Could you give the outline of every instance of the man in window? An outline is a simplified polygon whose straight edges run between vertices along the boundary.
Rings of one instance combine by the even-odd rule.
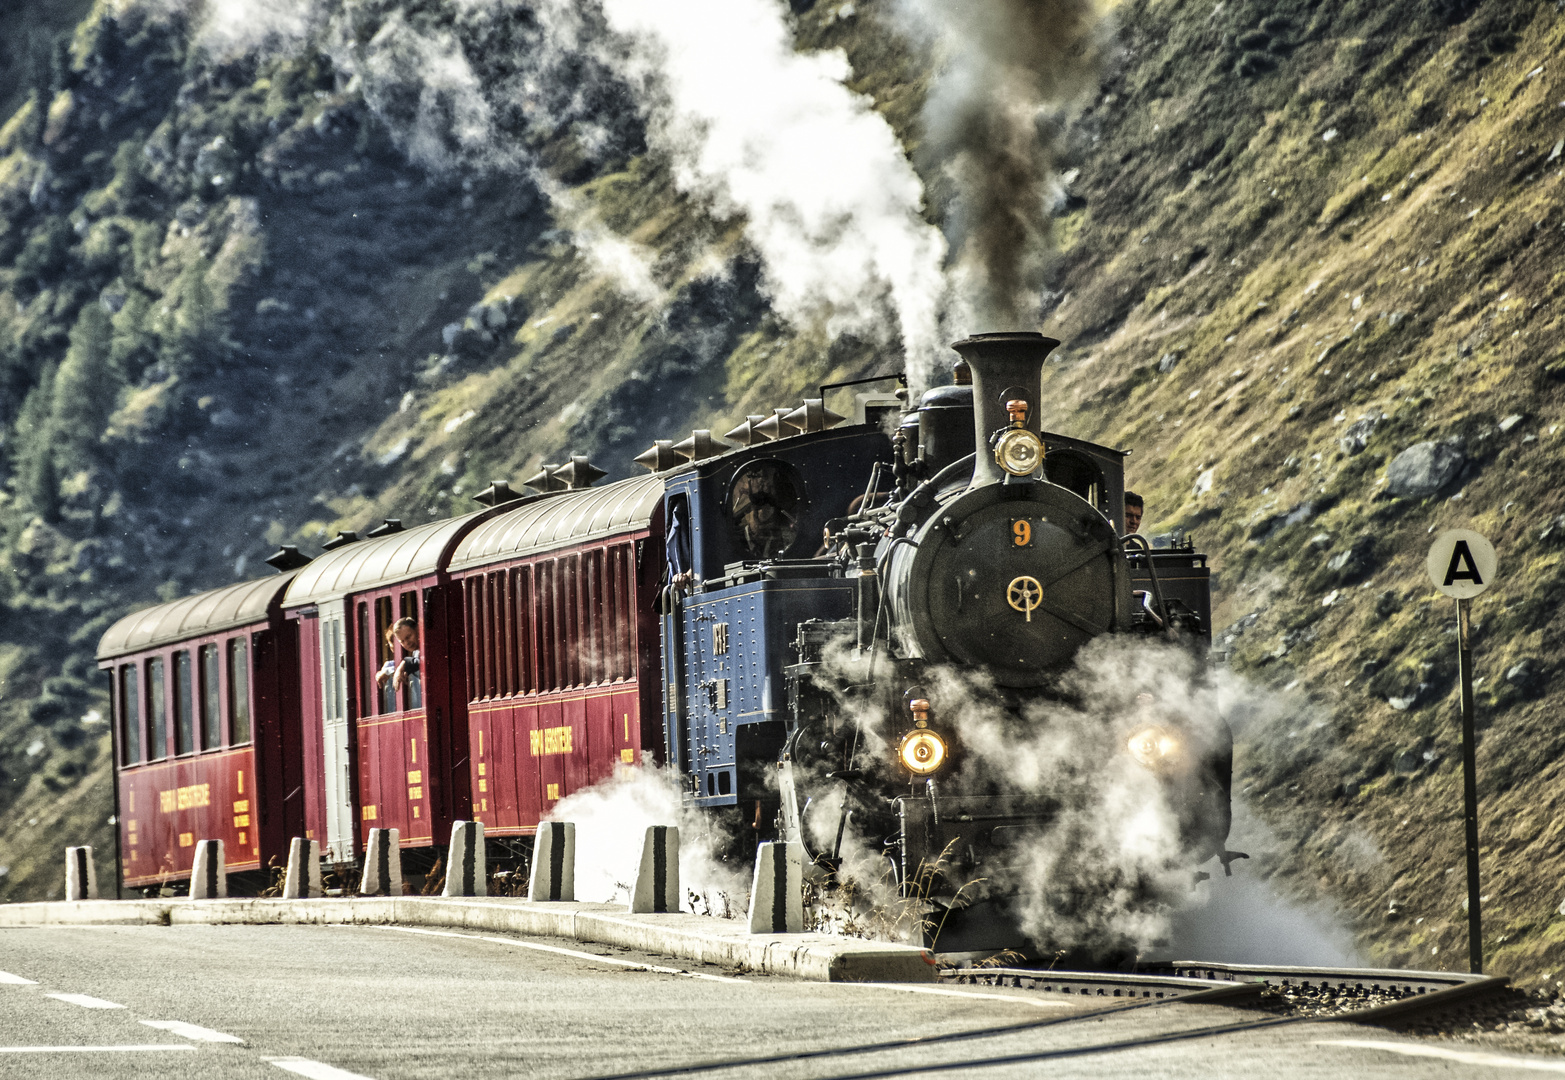
[[[1124,535],[1137,534],[1143,516],[1144,508],[1143,497],[1131,491],[1126,491],[1124,498]]]
[[[404,655],[400,662],[386,661],[376,674],[377,685],[384,687],[388,679],[397,691],[401,691],[410,679],[417,679],[420,670],[419,638],[416,620],[403,616],[388,629],[386,637],[389,650],[394,651],[394,645],[401,645]]]

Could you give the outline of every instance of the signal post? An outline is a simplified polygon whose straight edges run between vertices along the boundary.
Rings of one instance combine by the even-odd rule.
[[[1425,565],[1431,582],[1440,592],[1455,599],[1457,608],[1464,786],[1464,812],[1468,891],[1469,971],[1482,973],[1481,905],[1475,748],[1474,702],[1469,608],[1470,600],[1488,589],[1497,574],[1497,558],[1493,547],[1487,539],[1472,530],[1454,529],[1442,533],[1432,545]]]

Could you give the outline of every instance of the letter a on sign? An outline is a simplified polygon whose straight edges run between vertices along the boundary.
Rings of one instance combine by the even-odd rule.
[[[1469,599],[1485,591],[1493,584],[1497,568],[1497,560],[1493,545],[1485,538],[1471,530],[1449,530],[1437,537],[1429,552],[1426,567],[1431,583],[1443,594],[1459,599]]]

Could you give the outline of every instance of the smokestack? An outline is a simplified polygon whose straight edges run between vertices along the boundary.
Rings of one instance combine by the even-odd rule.
[[[1013,426],[1007,411],[1007,401],[1020,400],[1027,404],[1025,427],[1036,435],[1040,433],[1039,404],[1041,400],[1042,367],[1047,355],[1061,343],[1035,332],[1001,332],[974,335],[951,345],[972,368],[974,415],[977,452],[971,488],[1004,482],[1008,474],[996,462],[990,440],[996,432]]]

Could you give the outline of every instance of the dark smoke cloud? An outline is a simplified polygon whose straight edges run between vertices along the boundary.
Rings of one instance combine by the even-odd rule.
[[[924,107],[925,140],[920,152],[929,167],[941,171],[956,190],[948,226],[957,254],[953,271],[960,307],[955,317],[973,331],[1019,327],[1035,322],[1042,257],[1048,237],[1047,208],[1061,134],[1071,111],[1095,85],[1107,51],[1108,27],[1098,4],[1090,0],[903,0],[902,10],[916,32],[930,43],[940,67]]]

